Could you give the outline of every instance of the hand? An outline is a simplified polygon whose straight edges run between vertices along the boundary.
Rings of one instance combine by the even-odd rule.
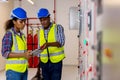
[[[28,51],[24,53],[26,59],[28,60],[32,55],[30,54],[31,52],[31,50],[28,50]]]
[[[48,43],[43,44],[40,48],[42,50],[46,49],[48,47]]]

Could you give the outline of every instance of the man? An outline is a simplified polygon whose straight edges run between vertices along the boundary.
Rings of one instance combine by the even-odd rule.
[[[55,24],[51,22],[50,21],[50,15],[49,11],[45,8],[41,8],[38,12],[38,14],[37,14],[39,19],[42,26],[42,29],[40,29],[38,38],[39,40],[38,39],[38,44],[40,48],[40,49],[44,50],[40,53],[40,59],[41,63],[40,64],[42,69],[42,73],[44,80],[61,80],[62,70],[62,61],[65,57],[64,50],[64,45],[65,41],[64,30],[62,26],[60,25]]]

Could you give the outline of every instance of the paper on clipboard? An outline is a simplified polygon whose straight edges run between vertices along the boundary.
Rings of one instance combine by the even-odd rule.
[[[34,56],[36,56],[40,54],[43,50],[37,49],[34,50],[30,53]]]

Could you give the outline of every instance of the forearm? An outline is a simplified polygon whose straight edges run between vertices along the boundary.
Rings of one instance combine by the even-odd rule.
[[[11,52],[10,54],[9,52],[8,58],[25,58],[25,53],[15,53]]]
[[[61,46],[59,42],[50,42],[46,44],[49,46],[48,47],[52,46],[53,47],[60,47]]]
[[[28,59],[33,55],[29,54],[32,52],[30,51],[28,51],[24,53],[12,53],[14,52],[9,53],[8,58],[24,58]]]

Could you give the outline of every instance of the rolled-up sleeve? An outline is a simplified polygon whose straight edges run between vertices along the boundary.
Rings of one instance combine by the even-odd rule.
[[[2,40],[2,50],[1,48],[2,55],[3,57],[8,58],[9,53],[11,52],[12,40],[12,33],[11,32],[7,32],[4,36]]]
[[[63,25],[57,25],[57,41],[61,44],[59,45],[64,46],[65,42],[65,38],[64,29],[62,26]]]

